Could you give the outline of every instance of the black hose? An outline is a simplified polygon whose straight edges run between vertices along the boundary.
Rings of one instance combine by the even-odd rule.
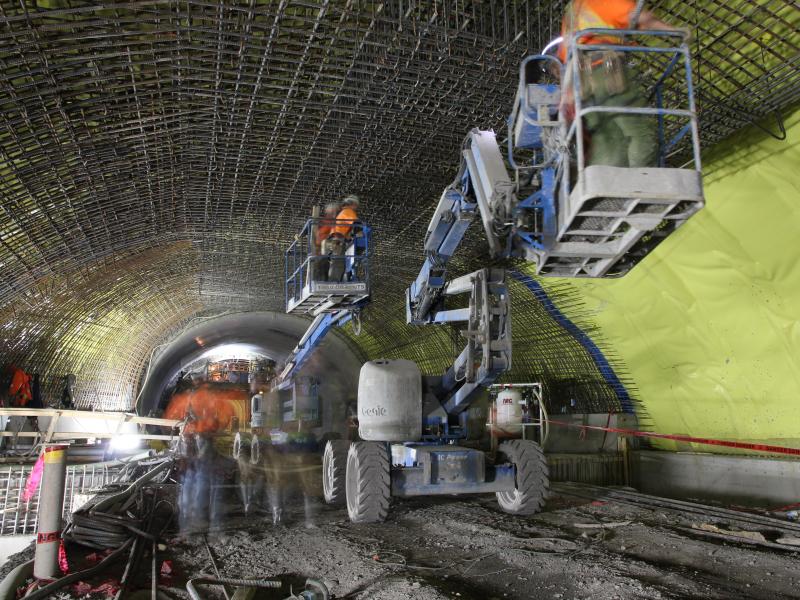
[[[85,578],[91,577],[102,571],[116,561],[133,542],[133,538],[130,538],[127,542],[110,554],[96,565],[85,570],[67,575],[25,596],[25,600],[37,600],[46,597],[67,585]]]
[[[115,595],[113,600],[120,600],[125,592],[129,583],[131,577],[138,563],[141,554],[142,540],[135,538],[130,552],[129,558],[122,576],[120,580],[120,586]]]
[[[186,588],[192,600],[203,600],[195,588],[195,584],[230,585],[244,587],[252,587],[278,589],[282,586],[281,581],[236,579],[228,578],[221,578],[217,579],[204,577],[190,579],[186,584]]]

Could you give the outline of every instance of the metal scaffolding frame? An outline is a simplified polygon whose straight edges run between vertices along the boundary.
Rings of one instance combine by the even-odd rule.
[[[37,531],[40,485],[35,494],[26,502],[23,498],[23,493],[33,468],[32,466],[10,465],[0,468],[0,535],[35,535]],[[64,493],[63,515],[65,519],[81,502],[85,501],[92,492],[112,482],[121,469],[119,463],[95,463],[82,465],[67,465],[66,481]]]

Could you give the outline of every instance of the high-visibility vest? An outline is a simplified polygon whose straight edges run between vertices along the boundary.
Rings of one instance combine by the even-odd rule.
[[[347,238],[350,234],[352,229],[352,224],[357,221],[357,214],[355,210],[349,207],[344,207],[339,213],[336,218],[336,224],[332,230],[332,234],[337,234]]]
[[[334,225],[334,221],[331,217],[327,219],[321,219],[318,224],[317,229],[317,236],[316,243],[319,244],[330,236],[333,231]]]
[[[31,376],[19,368],[15,368],[13,372],[9,389],[9,393],[13,406],[18,407],[25,407],[32,400],[31,381]]]
[[[626,29],[630,27],[630,18],[636,7],[634,0],[574,0],[567,5],[562,22],[562,35],[563,39],[559,51],[559,58],[566,63],[567,48],[574,32],[592,28],[617,29]],[[623,44],[621,38],[612,36],[587,36],[580,39],[581,44]]]

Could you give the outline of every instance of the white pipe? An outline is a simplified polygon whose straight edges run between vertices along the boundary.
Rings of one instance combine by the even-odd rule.
[[[38,528],[34,562],[34,575],[35,579],[51,580],[60,576],[60,572],[58,558],[61,538],[63,505],[66,474],[67,445],[51,445],[45,447],[43,459],[44,465],[38,511]]]

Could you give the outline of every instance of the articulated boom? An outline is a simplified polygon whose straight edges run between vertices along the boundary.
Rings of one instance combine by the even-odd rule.
[[[521,258],[535,263],[537,274],[572,277],[604,277],[624,275],[653,247],[703,205],[698,138],[688,47],[680,32],[593,30],[578,31],[568,42],[567,69],[553,56],[529,56],[520,67],[520,82],[508,128],[508,147],[505,161],[492,131],[471,130],[464,143],[459,173],[440,198],[424,239],[425,262],[406,293],[406,317],[411,325],[465,323],[466,345],[444,376],[420,378],[419,368],[404,361],[376,360],[363,369],[359,387],[360,442],[328,441],[323,462],[327,502],[346,502],[352,522],[368,522],[386,519],[390,496],[494,492],[502,510],[514,514],[533,514],[543,507],[550,479],[543,449],[531,439],[508,439],[487,454],[470,440],[467,408],[511,365],[510,303],[503,268],[485,268],[448,281],[448,264],[477,215],[481,221],[492,259]],[[598,133],[598,123],[610,122],[602,113],[610,113],[658,128],[657,165],[642,167],[634,163],[649,162],[649,148],[631,158],[615,148],[613,160],[626,165],[587,164],[584,133]],[[608,87],[617,78],[637,95],[642,81],[623,81],[631,69],[621,57],[637,53],[648,74],[658,70],[646,107],[639,100],[620,107],[601,101],[585,106],[581,87],[601,78]],[[691,168],[667,167],[673,147],[690,132],[694,162]],[[583,44],[579,41],[588,34],[606,40],[648,35],[657,44]],[[562,80],[567,94],[574,95],[574,116],[568,121],[562,106]],[[450,308],[447,297],[469,293],[467,308]],[[665,97],[676,104],[683,98],[686,107],[665,107]],[[594,90],[586,90],[585,100],[601,98]],[[596,71],[607,63],[611,77]],[[647,147],[648,131],[637,142]],[[683,64],[684,80],[674,73]],[[678,89],[665,92],[664,87],[677,84]],[[627,144],[621,128],[619,145]],[[625,96],[618,91],[608,94],[611,98]]]
[[[553,56],[538,55],[526,58],[520,66],[520,81],[508,127],[508,146],[505,160],[493,132],[474,129],[466,137],[457,179],[443,192],[428,229],[425,244],[426,261],[407,293],[407,321],[414,324],[435,323],[446,280],[447,265],[476,215],[480,216],[492,258],[515,257],[534,262],[538,275],[572,277],[610,277],[624,275],[654,247],[703,206],[699,144],[688,46],[680,31],[592,30],[578,31],[569,42],[567,69]],[[601,50],[635,58],[657,72],[649,92],[650,106],[590,105],[591,90],[581,90],[586,53]],[[587,121],[608,113],[651,124],[657,134],[657,163],[647,167],[591,164],[586,155]],[[644,38],[647,44],[588,45],[578,42],[584,35]],[[668,166],[675,147],[689,133],[691,141],[691,161],[680,168]],[[567,119],[561,100],[563,79],[568,95],[574,98],[574,117]],[[515,156],[515,150],[525,155],[524,161]],[[560,83],[542,82],[549,77]],[[632,86],[643,82],[627,82]]]
[[[437,395],[440,399],[447,414],[459,414],[465,410],[478,392],[511,367],[511,335],[510,304],[504,270],[487,268],[455,279],[445,286],[443,295],[454,295],[470,292],[469,307],[436,313],[439,322],[466,322],[467,328],[461,332],[467,338],[467,344],[438,384]]]

